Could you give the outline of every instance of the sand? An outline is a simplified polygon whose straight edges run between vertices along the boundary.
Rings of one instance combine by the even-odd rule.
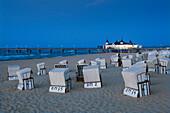
[[[97,112],[141,112],[163,112],[165,113],[170,112],[170,75],[164,75],[158,74],[154,72],[150,73],[151,75],[151,95],[140,98],[135,98],[123,95],[124,83],[121,73],[121,67],[114,67],[109,64],[109,57],[114,53],[103,53],[101,54],[96,54],[75,56],[61,57],[56,58],[38,59],[25,60],[9,61],[4,61],[0,62],[0,89],[1,87],[0,100],[1,112],[41,112],[39,113],[46,112]],[[36,64],[42,62],[46,62],[47,72],[53,69],[54,64],[56,64],[60,61],[66,59],[69,61],[69,65],[72,81],[72,85],[73,89],[69,93],[63,94],[53,93],[49,92],[50,83],[48,74],[41,76],[36,76],[37,70]],[[86,59],[87,63],[88,63],[98,57],[107,58],[108,68],[102,71],[101,73],[103,85],[102,89],[83,89],[83,82],[76,82],[76,77],[75,70],[77,61],[83,58]],[[33,71],[33,75],[35,82],[35,89],[21,91],[17,89],[18,81],[7,81],[7,65],[20,65],[21,68],[30,67]]]

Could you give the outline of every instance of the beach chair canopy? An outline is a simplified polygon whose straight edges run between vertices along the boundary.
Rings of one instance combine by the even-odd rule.
[[[9,76],[16,76],[17,74],[16,73],[20,68],[20,66],[18,65],[10,65],[12,66],[8,66],[8,72]]]
[[[84,82],[99,82],[100,80],[100,70],[98,65],[93,65],[95,66],[87,66],[83,67],[83,68]]]
[[[69,79],[69,68],[56,68],[52,69],[49,73],[50,84],[56,86],[66,86],[66,82],[65,81]]]
[[[138,91],[138,87],[137,83],[140,82],[144,81],[145,79],[145,73],[146,69],[145,68],[137,67],[134,67],[130,68],[126,70],[122,71],[122,75],[125,83],[125,87],[134,88],[132,89],[137,89]],[[138,79],[138,75],[140,74],[143,73],[142,76],[141,80],[139,82]]]
[[[77,62],[78,65],[82,65],[86,63],[85,59],[82,59]]]
[[[63,60],[58,63],[61,65],[67,65],[68,64],[68,60]]]
[[[100,61],[92,60],[94,61],[90,61],[91,66],[92,65],[96,65],[100,66]]]
[[[143,62],[145,61],[141,61],[139,62],[138,62],[131,66],[132,67],[137,67],[146,68],[146,63]]]
[[[16,72],[19,80],[19,83],[23,84],[23,79],[26,79],[31,77],[31,68],[26,68],[22,69]]]

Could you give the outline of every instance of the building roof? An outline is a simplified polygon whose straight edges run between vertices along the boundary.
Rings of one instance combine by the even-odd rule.
[[[124,41],[123,42],[123,38],[122,40],[118,42],[116,39],[116,43],[115,41],[113,44],[118,45],[137,45],[133,43],[132,43],[131,39],[129,42],[130,43],[128,43]],[[113,45],[111,44],[113,43],[108,43],[108,45]],[[105,42],[110,42],[108,40]]]

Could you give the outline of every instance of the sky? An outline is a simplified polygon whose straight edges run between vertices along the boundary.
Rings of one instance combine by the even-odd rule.
[[[99,45],[104,45],[108,37],[110,43],[123,39],[126,43],[132,40],[133,43],[145,46],[160,46],[161,42],[165,46],[170,46],[170,0],[0,0],[0,47],[6,47],[10,48],[19,47],[52,47],[56,48],[65,47],[75,48],[84,47],[96,47]]]

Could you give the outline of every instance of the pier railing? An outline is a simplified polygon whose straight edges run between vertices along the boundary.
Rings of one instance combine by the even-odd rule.
[[[52,52],[53,51],[58,50],[62,52],[67,51],[71,51],[71,50],[75,51],[76,54],[78,50],[79,51],[83,51],[81,50],[86,51],[90,52],[89,53],[93,50],[99,51],[103,53],[110,52],[128,52],[128,53],[132,52],[147,51],[157,50],[159,51],[163,50],[167,50],[167,48],[144,48],[128,49],[111,49],[95,48],[0,48],[0,50],[5,50],[9,52],[10,54],[10,51],[16,51],[17,53],[21,53],[21,51],[23,51],[30,52],[30,53],[34,50],[35,52],[35,50],[39,52],[40,54],[41,52],[41,51],[45,50],[49,50],[51,54]],[[169,48],[168,50],[170,50]]]

